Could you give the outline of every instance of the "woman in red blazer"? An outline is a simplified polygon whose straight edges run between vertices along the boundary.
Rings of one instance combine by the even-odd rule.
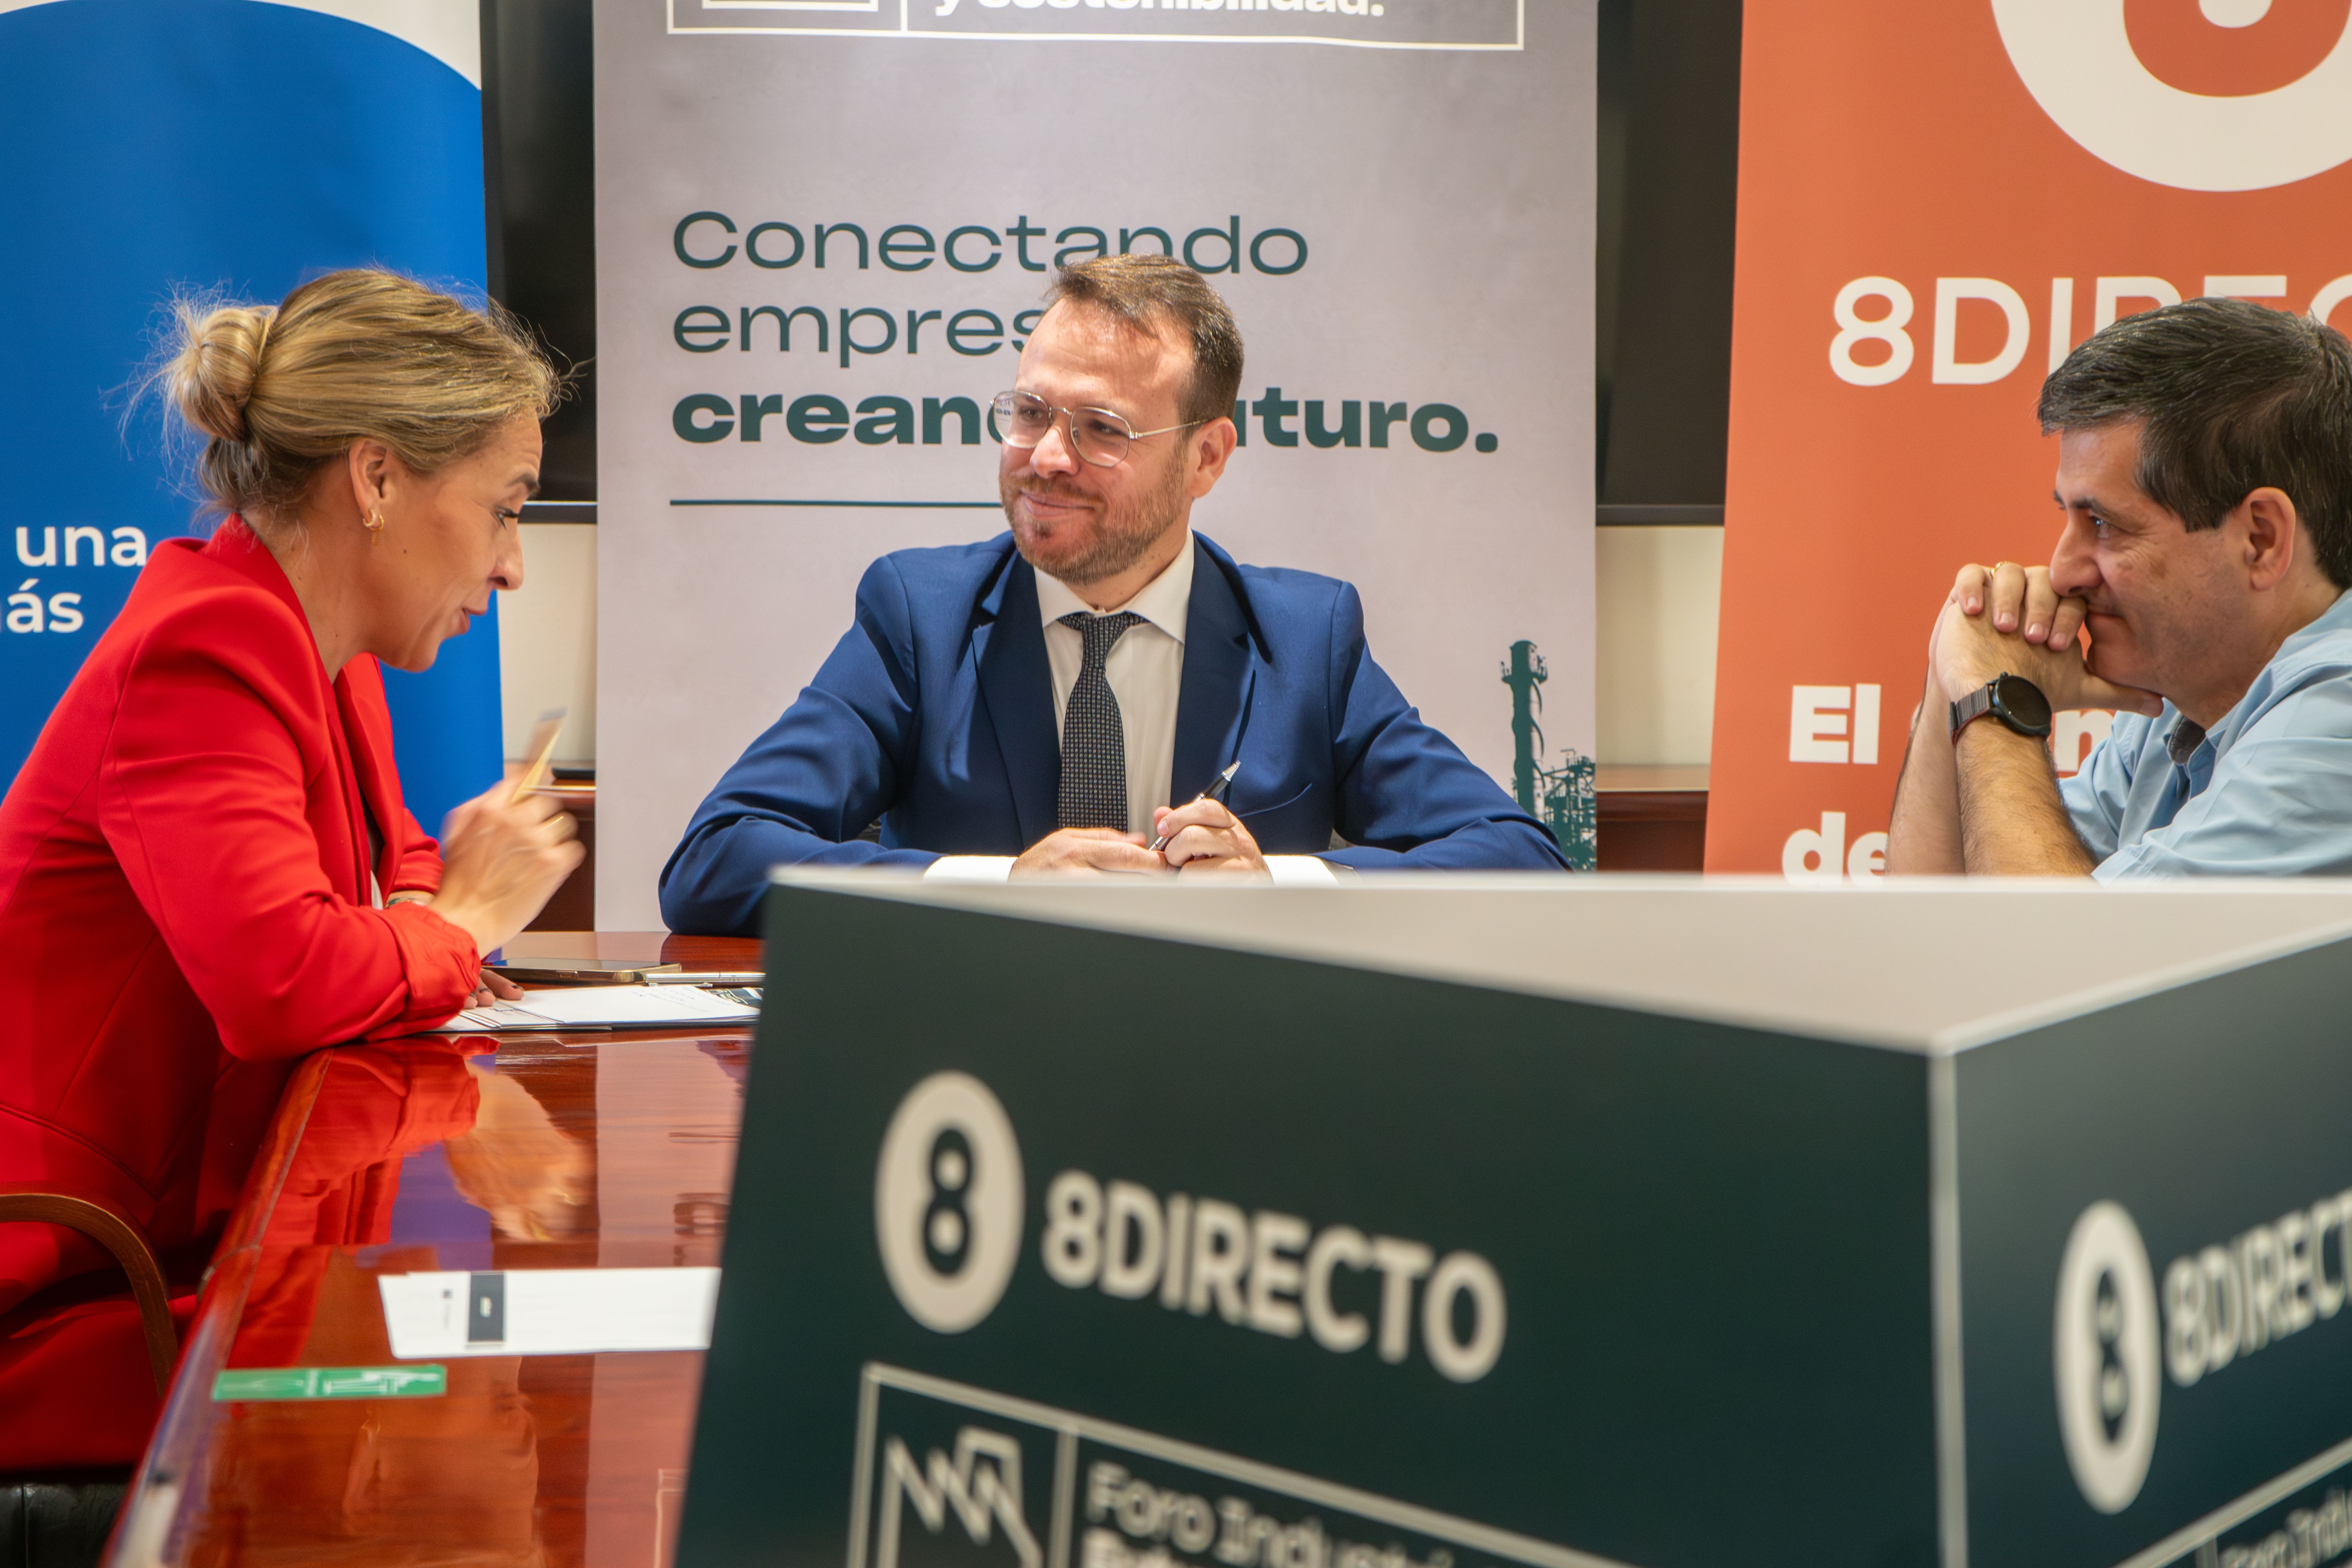
[[[416,670],[522,575],[517,516],[538,479],[540,429],[557,382],[518,329],[394,274],[361,269],[321,276],[272,308],[184,309],[182,345],[163,379],[181,414],[207,438],[199,472],[226,521],[209,538],[163,544],[58,705],[0,805],[0,1181],[109,1201],[143,1225],[177,1283],[193,1284],[237,1197],[293,1062],[320,1047],[418,1031],[464,1008],[484,983],[480,956],[519,932],[581,858],[570,819],[540,796],[509,805],[503,784],[451,815],[439,847],[404,806],[378,660]],[[120,1276],[102,1249],[61,1226],[0,1225],[0,1473],[126,1465],[138,1458],[158,1407]]]

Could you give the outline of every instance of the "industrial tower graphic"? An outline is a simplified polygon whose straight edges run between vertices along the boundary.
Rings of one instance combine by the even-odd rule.
[[[1531,641],[1523,639],[1511,645],[1509,660],[1503,665],[1501,679],[1512,692],[1515,754],[1512,787],[1520,807],[1548,826],[1575,870],[1591,871],[1596,868],[1596,812],[1593,761],[1569,748],[1559,766],[1541,769],[1537,761],[1547,748],[1536,716],[1541,710],[1540,686],[1549,679],[1545,662]]]

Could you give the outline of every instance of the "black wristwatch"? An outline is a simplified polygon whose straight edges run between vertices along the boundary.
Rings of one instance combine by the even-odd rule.
[[[2032,683],[2021,677],[2004,672],[1965,698],[1949,703],[1950,729],[1955,739],[1969,722],[1989,713],[2012,731],[2039,739],[2048,737],[2052,729],[2052,710],[2044,694]]]

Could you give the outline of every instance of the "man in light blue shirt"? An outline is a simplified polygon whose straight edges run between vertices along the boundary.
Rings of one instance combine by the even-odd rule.
[[[2124,319],[2083,343],[2043,384],[2042,426],[2062,437],[2056,497],[2066,518],[2050,566],[1963,567],[1931,634],[1927,689],[1915,722],[1890,830],[1887,872],[2082,875],[2098,878],[2352,874],[2352,345],[2326,325],[2243,301],[2204,299]],[[2045,745],[2052,710],[2117,708],[2113,731],[2072,780],[2056,779]]]

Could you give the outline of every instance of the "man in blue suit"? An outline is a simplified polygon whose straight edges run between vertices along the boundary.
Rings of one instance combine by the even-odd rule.
[[[1116,256],[1063,272],[994,416],[1003,438],[999,483],[1012,532],[970,546],[895,552],[869,567],[857,591],[855,624],[798,700],[717,784],[662,873],[663,914],[676,931],[755,934],[768,870],[781,863],[901,866],[936,875],[1236,874],[1285,881],[1329,879],[1333,868],[1566,869],[1552,837],[1415,711],[1368,652],[1357,592],[1344,582],[1304,572],[1242,566],[1189,526],[1192,506],[1214,488],[1234,449],[1243,346],[1230,310],[1196,272],[1161,256]],[[1227,805],[1193,797],[1237,763]]]

